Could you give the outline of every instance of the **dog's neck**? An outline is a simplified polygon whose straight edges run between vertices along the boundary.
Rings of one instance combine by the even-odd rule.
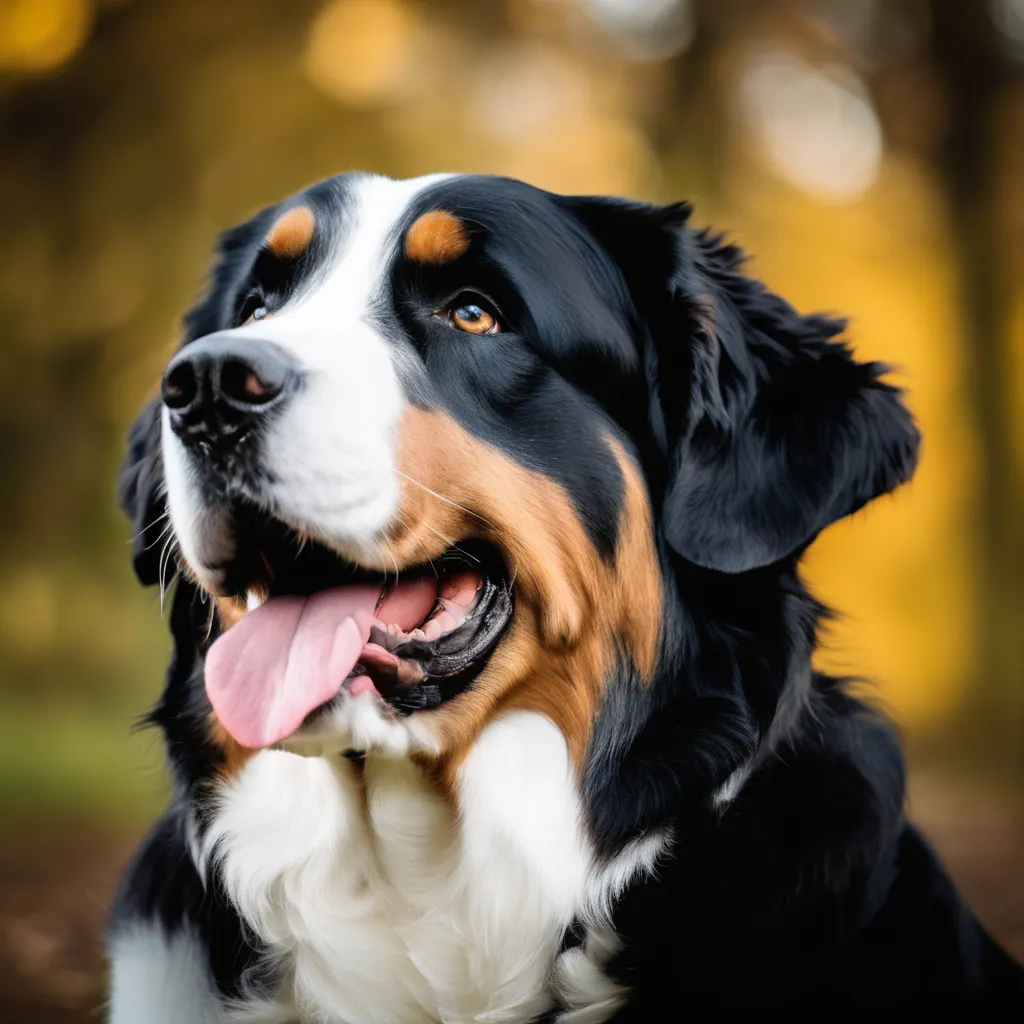
[[[538,714],[514,713],[487,727],[460,769],[453,802],[410,759],[367,755],[361,768],[346,758],[303,758],[277,751],[259,753],[226,788],[196,853],[207,874],[215,865],[242,917],[266,948],[268,965],[275,974],[290,978],[280,999],[329,1014],[329,1019],[476,1019],[484,1013],[510,1021],[525,1021],[548,1008],[589,1008],[599,1021],[617,1005],[622,992],[601,973],[615,946],[608,916],[615,896],[630,879],[649,871],[668,838],[663,832],[630,845],[608,863],[598,859],[589,843],[566,743],[557,729]],[[585,932],[582,945],[563,951],[563,937],[574,923]]]

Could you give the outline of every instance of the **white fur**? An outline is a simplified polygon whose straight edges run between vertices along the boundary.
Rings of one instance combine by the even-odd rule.
[[[203,583],[211,589],[218,590],[221,572],[213,567],[230,559],[234,555],[235,541],[223,509],[205,504],[201,499],[195,468],[186,450],[171,430],[168,410],[164,407],[162,419],[162,454],[168,506],[174,535],[182,556]]]
[[[311,722],[304,724],[300,730],[280,743],[280,749],[310,757],[337,755],[346,750],[371,750],[394,758],[411,753],[437,753],[439,748],[428,715],[397,716],[385,709],[378,698],[368,692],[352,697],[343,691],[341,698]]]
[[[229,1021],[226,1012],[214,995],[212,983],[202,959],[202,949],[185,928],[169,936],[157,925],[136,925],[113,937],[110,948],[111,975],[109,1024],[225,1024]]]
[[[745,764],[735,770],[729,777],[712,795],[712,803],[715,808],[721,810],[737,798],[753,769],[754,763],[752,759]]]
[[[583,946],[565,951],[556,961],[552,975],[552,986],[561,1004],[574,1007],[559,1015],[559,1024],[600,1024],[608,1019],[623,1003],[629,991],[602,973],[604,967],[621,946],[611,929],[598,927],[590,931]]]
[[[417,1024],[422,1021],[511,1023],[529,1020],[555,1004],[566,1008],[565,1024],[594,1024],[609,1018],[626,993],[601,972],[617,945],[606,916],[612,898],[631,878],[652,869],[665,837],[650,838],[626,850],[610,867],[596,864],[587,840],[566,745],[557,727],[540,715],[518,711],[489,725],[460,770],[456,811],[408,759],[368,750],[362,779],[353,764],[341,757],[301,758],[283,751],[262,751],[226,789],[203,848],[204,871],[213,858],[219,862],[228,890],[248,926],[267,944],[288,978],[278,1006],[316,1024]],[[561,935],[575,917],[589,928],[584,946],[558,955]],[[267,1007],[254,1005],[251,1018],[242,1009],[235,1020],[263,1021]]]

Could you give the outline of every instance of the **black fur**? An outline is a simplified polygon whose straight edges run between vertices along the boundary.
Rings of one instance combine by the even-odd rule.
[[[653,682],[641,682],[625,648],[597,718],[583,773],[582,796],[593,841],[603,857],[658,829],[673,839],[656,877],[632,886],[615,906],[614,925],[624,944],[609,969],[633,994],[616,1022],[667,1020],[706,1006],[878,1006],[965,1003],[981,1008],[1024,997],[1024,975],[972,919],[926,844],[904,818],[904,768],[896,733],[881,717],[810,666],[822,610],[800,581],[798,558],[819,531],[911,477],[919,436],[898,391],[883,380],[885,366],[855,361],[834,318],[801,315],[744,273],[737,249],[688,225],[688,207],[659,208],[603,198],[554,196],[505,179],[454,178],[431,187],[407,212],[406,226],[427,209],[448,208],[470,226],[471,249],[455,263],[431,268],[397,257],[381,289],[378,315],[403,350],[402,381],[412,402],[444,407],[470,431],[565,486],[602,555],[613,560],[624,481],[601,433],[612,433],[638,457],[651,494],[665,593],[660,662]],[[165,732],[179,800],[130,868],[114,916],[115,929],[143,916],[173,927],[179,915],[205,928],[214,979],[230,995],[257,955],[215,882],[205,895],[185,862],[180,808],[190,804],[203,817],[206,788],[221,756],[208,739],[209,706],[201,683],[210,612],[190,583],[180,582],[170,618],[177,653],[153,719]],[[320,212],[316,245],[274,293],[258,245],[280,206],[225,235],[209,294],[186,319],[186,341],[232,326],[252,289],[273,304],[335,244],[324,223],[344,234],[346,179],[319,185],[301,197]],[[144,584],[157,578],[161,505],[158,410],[150,406],[133,430],[121,487],[121,501],[137,526],[136,568]],[[487,339],[446,331],[429,312],[467,287],[489,296],[505,320],[506,333]],[[581,925],[567,935],[566,946],[587,941]]]
[[[113,919],[116,927],[124,928],[139,920],[158,924],[170,938],[187,928],[202,937],[210,974],[218,990],[228,999],[259,994],[272,985],[274,979],[267,971],[259,947],[254,944],[231,905],[215,872],[204,882],[200,877],[186,845],[187,819],[192,810],[185,805],[177,805],[166,812],[143,841],[126,870],[115,900]]]

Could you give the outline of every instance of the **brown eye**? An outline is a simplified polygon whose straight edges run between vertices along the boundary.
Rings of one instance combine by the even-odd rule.
[[[500,333],[501,327],[493,315],[478,305],[474,304],[466,304],[453,309],[450,314],[450,322],[453,327],[464,332],[475,334],[485,334]]]

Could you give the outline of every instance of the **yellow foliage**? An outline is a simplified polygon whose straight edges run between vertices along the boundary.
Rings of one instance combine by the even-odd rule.
[[[87,37],[93,16],[91,0],[0,0],[0,69],[39,73],[51,70],[65,63],[80,49]]]
[[[411,65],[416,58],[420,27],[411,10],[398,0],[332,0],[321,9],[311,27],[303,67],[312,82],[328,95],[342,102],[356,105],[377,103],[394,99],[409,85]]]

